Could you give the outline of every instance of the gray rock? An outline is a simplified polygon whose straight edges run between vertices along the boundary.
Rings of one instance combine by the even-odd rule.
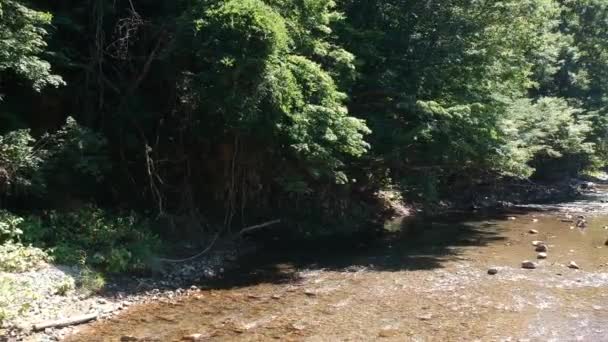
[[[548,252],[548,248],[546,244],[542,243],[538,245],[537,245],[535,249],[536,252],[544,252],[544,253]]]
[[[525,260],[524,262],[523,260],[521,267],[525,269],[535,269],[537,267],[536,263],[535,263],[531,261]]]

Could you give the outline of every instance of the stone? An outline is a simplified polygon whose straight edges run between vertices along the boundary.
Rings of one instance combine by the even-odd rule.
[[[533,221],[532,222],[536,223],[536,222],[540,221],[536,218],[535,218],[531,220]]]
[[[530,229],[528,232],[530,233],[528,234],[538,234],[538,231],[534,229]]]
[[[508,217],[508,220],[516,220],[516,217],[510,216],[512,217]]]
[[[433,317],[434,316],[430,313],[427,314],[419,315],[417,318],[423,321],[427,321],[432,319]]]
[[[304,294],[308,296],[312,297],[317,295],[317,293],[312,290],[308,289],[304,291]]]
[[[195,334],[193,334],[182,337],[182,341],[189,341],[194,342],[203,341],[204,335],[199,333]]]
[[[536,252],[548,252],[548,248],[546,244],[542,243],[540,244],[538,244],[535,249]]]
[[[608,246],[608,240],[606,240],[605,245]]]
[[[568,265],[569,268],[574,269],[580,269],[580,268],[577,264],[576,262],[572,261],[570,261],[570,263]]]
[[[494,268],[489,268],[487,272],[490,275],[496,275],[498,273],[498,269]]]
[[[125,335],[120,338],[120,341],[123,342],[134,342],[138,341],[138,338],[134,336],[130,335]]]
[[[525,269],[535,269],[537,267],[536,263],[535,263],[531,261],[525,260],[524,262],[523,260],[521,267]]]
[[[540,259],[546,259],[547,257],[547,253],[543,252],[539,252],[541,253],[538,253],[537,258]]]
[[[537,246],[542,245],[540,244],[544,244],[544,242],[542,241],[534,240],[536,241],[532,241],[532,245],[536,247]]]

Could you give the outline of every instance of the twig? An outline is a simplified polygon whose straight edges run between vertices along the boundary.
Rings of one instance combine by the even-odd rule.
[[[264,223],[248,227],[245,228],[241,230],[238,234],[239,236],[244,234],[244,233],[252,231],[258,229],[266,227],[272,225],[280,223],[281,221],[280,219],[276,219],[276,220],[269,221]]]

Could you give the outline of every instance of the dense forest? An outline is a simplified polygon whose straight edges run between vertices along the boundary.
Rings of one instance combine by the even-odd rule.
[[[142,268],[146,255],[158,249],[162,241],[236,234],[243,228],[279,218],[284,229],[307,233],[364,227],[378,216],[378,194],[389,191],[400,198],[431,204],[474,185],[519,180],[542,181],[569,177],[603,168],[607,160],[608,4],[605,0],[197,0],[77,0],[42,1],[0,0],[0,209],[0,243],[14,251],[27,244],[52,249],[54,257],[62,262],[84,263],[113,272]]]

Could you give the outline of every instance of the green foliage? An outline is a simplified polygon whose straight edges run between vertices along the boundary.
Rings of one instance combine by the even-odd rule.
[[[15,273],[30,271],[35,269],[52,260],[52,258],[47,253],[40,249],[30,246],[25,246],[18,243],[15,243],[8,241],[0,245],[0,272],[17,272]]]
[[[82,290],[89,294],[99,293],[105,286],[106,282],[105,278],[102,273],[97,272],[85,267],[77,279],[76,286]]]
[[[159,246],[158,238],[150,233],[147,221],[134,214],[123,216],[115,216],[93,206],[89,206],[77,211],[65,213],[49,212],[42,218],[31,218],[25,221],[23,228],[23,240],[35,244],[43,244],[50,249],[56,263],[90,265],[102,270],[112,272],[141,271],[145,269],[149,259]]]
[[[77,124],[73,118],[68,117],[65,124],[57,131],[51,134],[47,134],[37,140],[32,137],[29,130],[20,130],[9,132],[4,136],[0,135],[0,193],[4,192],[10,195],[19,195],[25,193],[43,194],[51,186],[52,190],[64,192],[66,187],[79,185],[80,193],[87,186],[103,181],[110,167],[106,149],[107,142],[103,136]]]
[[[75,282],[73,278],[64,278],[63,281],[55,285],[54,293],[61,296],[65,296],[71,291],[75,290],[76,287]]]
[[[201,12],[195,10],[192,14],[196,29],[194,45],[201,71],[196,73],[192,77],[198,97],[197,101],[212,118],[219,113],[224,124],[242,134],[265,140],[274,145],[290,147],[282,153],[295,156],[305,164],[309,174],[314,178],[324,178],[339,182],[346,182],[343,159],[347,156],[361,156],[369,147],[363,138],[370,132],[363,121],[349,116],[345,105],[346,95],[339,91],[331,73],[324,69],[324,64],[313,61],[318,57],[335,57],[331,65],[337,65],[336,59],[343,60],[343,69],[348,62],[343,50],[327,41],[330,29],[322,29],[335,17],[328,2],[306,1],[296,4],[280,1],[265,3],[259,0],[221,2]],[[319,23],[311,18],[319,18]]]
[[[29,130],[16,130],[0,136],[0,194],[5,193],[12,194],[27,191],[27,192],[44,187],[40,179],[39,170],[44,160],[38,153],[34,146],[35,140],[30,134]]]
[[[23,222],[23,218],[15,215],[5,210],[0,210],[0,244],[9,241],[14,241],[18,240],[20,236],[23,232],[19,226]]]
[[[0,73],[9,69],[32,82],[34,89],[39,90],[48,85],[55,86],[63,84],[62,80],[59,76],[51,74],[50,64],[39,57],[43,52],[46,46],[44,39],[48,32],[43,28],[50,23],[52,18],[51,14],[32,10],[22,5],[19,1],[7,0],[0,0]]]
[[[20,281],[13,279],[9,276],[0,274],[0,326],[4,322],[17,316],[27,311],[31,306],[33,300],[37,299],[37,295],[27,286],[28,284],[24,281]]]

